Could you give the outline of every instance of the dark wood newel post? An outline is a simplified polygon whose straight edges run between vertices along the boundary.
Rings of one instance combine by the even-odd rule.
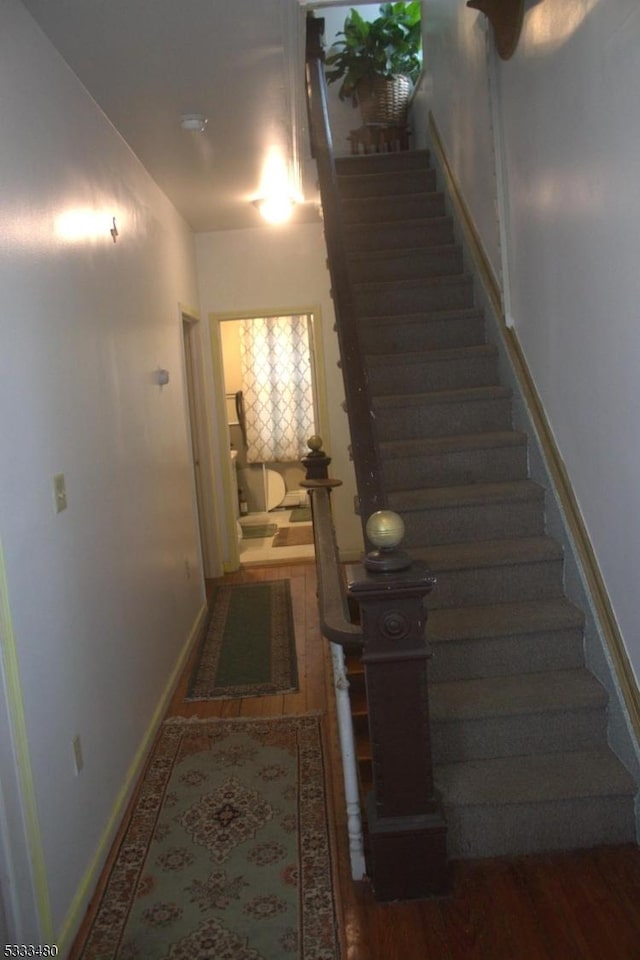
[[[446,824],[433,779],[428,698],[428,661],[430,656],[425,636],[426,615],[424,599],[435,583],[426,566],[414,562],[396,547],[405,530],[400,517],[388,511],[381,511],[370,517],[366,528],[370,540],[380,548],[366,555],[362,563],[348,567],[349,594],[359,603],[364,643],[362,659],[365,671],[373,768],[373,787],[368,799],[367,810],[371,857],[370,870],[375,896],[381,900],[411,899],[444,893],[447,887]]]

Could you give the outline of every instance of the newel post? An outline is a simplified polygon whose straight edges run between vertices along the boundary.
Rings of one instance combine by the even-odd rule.
[[[369,518],[366,527],[367,538],[377,549],[366,555],[361,564],[348,567],[349,593],[359,604],[364,642],[362,660],[365,672],[373,769],[373,786],[368,798],[367,807],[371,859],[370,872],[375,895],[380,900],[412,899],[443,893],[447,889],[446,824],[433,779],[428,694],[428,663],[430,656],[425,636],[426,616],[424,599],[435,583],[426,566],[413,561],[398,546],[405,531],[401,517],[389,511],[378,511]]]

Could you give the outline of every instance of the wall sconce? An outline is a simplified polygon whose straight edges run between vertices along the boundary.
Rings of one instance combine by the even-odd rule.
[[[254,200],[253,203],[259,211],[264,220],[271,224],[281,224],[286,222],[291,218],[295,204],[293,198],[287,195],[273,195]]]

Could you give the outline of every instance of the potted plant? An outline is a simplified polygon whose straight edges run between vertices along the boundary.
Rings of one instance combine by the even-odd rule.
[[[341,100],[351,99],[353,105],[360,107],[363,123],[401,124],[405,122],[410,94],[422,68],[421,47],[421,0],[380,4],[380,14],[374,21],[366,21],[353,7],[345,20],[344,29],[337,35],[344,38],[334,43],[326,59],[326,77],[328,83],[341,82],[338,94]]]

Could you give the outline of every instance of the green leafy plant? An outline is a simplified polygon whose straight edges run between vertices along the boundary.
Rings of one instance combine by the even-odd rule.
[[[342,82],[338,93],[340,100],[351,98],[355,106],[358,102],[357,87],[363,81],[371,82],[376,78],[391,79],[399,75],[408,77],[413,84],[417,80],[422,66],[421,49],[421,0],[406,2],[385,3],[380,5],[380,16],[372,21],[366,21],[353,7],[345,20],[344,29],[337,35],[345,38],[334,43],[326,60],[326,78],[328,83]]]

